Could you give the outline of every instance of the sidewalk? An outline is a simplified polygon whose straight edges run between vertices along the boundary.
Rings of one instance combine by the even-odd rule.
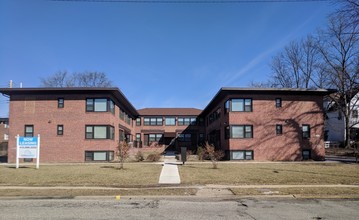
[[[159,180],[159,184],[179,184],[181,183],[179,174],[178,167],[177,168],[178,163],[174,156],[170,155],[172,156],[165,155],[164,158],[163,168],[162,169]]]

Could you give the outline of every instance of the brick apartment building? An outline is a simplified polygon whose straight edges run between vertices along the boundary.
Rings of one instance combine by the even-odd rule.
[[[251,89],[229,88],[222,88],[209,103],[199,116],[206,119],[205,133],[209,142],[214,143],[216,147],[225,151],[227,159],[236,160],[252,160],[289,161],[307,159],[323,160],[325,155],[324,144],[324,129],[323,96],[329,93],[327,90],[307,90],[285,89]]]
[[[181,147],[186,147],[190,150],[196,150],[196,147],[204,141],[204,122],[203,118],[198,118],[198,115],[203,111],[195,108],[146,108],[138,110],[140,116],[136,120],[136,126],[135,130],[136,134],[136,141],[143,141],[144,146],[149,146],[152,142],[168,145],[170,149],[178,149]]]
[[[7,159],[8,149],[9,129],[9,119],[7,118],[0,118],[0,162],[6,162]]]
[[[197,146],[206,141],[214,144],[217,148],[226,151],[227,159],[236,160],[297,160],[308,159],[323,160],[324,154],[323,134],[324,136],[323,96],[328,94],[328,90],[257,89],[222,88],[203,111],[192,108],[145,108],[137,111],[118,88],[2,88],[0,92],[10,97],[10,107],[9,114],[10,122],[9,136],[14,137],[18,134],[22,136],[28,136],[41,135],[41,162],[68,162],[109,161],[113,160],[118,142],[123,140],[133,143],[133,147],[144,147],[159,144],[164,144],[175,150],[182,146],[195,151]],[[16,154],[16,142],[15,138],[9,138],[8,158],[9,162],[14,162]]]

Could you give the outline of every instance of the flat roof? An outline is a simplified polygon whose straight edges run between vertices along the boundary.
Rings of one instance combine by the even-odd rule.
[[[0,93],[2,93],[9,96],[13,95],[30,94],[42,94],[46,93],[53,94],[80,94],[89,93],[89,94],[101,92],[105,93],[109,93],[113,95],[121,104],[122,102],[124,106],[120,106],[122,107],[135,117],[136,117],[140,114],[137,111],[121,91],[118,87],[107,87],[109,88],[101,87],[60,87],[62,88],[54,87],[44,87],[42,88],[0,88]]]
[[[229,94],[273,94],[284,95],[282,94],[289,95],[300,95],[321,96],[325,96],[330,94],[336,91],[337,90],[327,89],[307,89],[285,88],[254,88],[232,87],[222,87],[216,94],[209,103],[204,109],[201,114],[201,116],[208,113],[212,108],[216,106],[219,101]]]

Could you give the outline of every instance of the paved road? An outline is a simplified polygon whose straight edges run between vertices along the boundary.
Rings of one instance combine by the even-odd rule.
[[[124,199],[118,200],[106,198],[107,199],[77,199],[21,200],[17,199],[13,200],[0,200],[0,219],[110,219],[154,219],[158,220],[171,219],[185,220],[190,219],[216,220],[225,219],[263,219],[267,220],[290,219],[304,219],[308,220],[317,219],[336,219],[357,220],[359,215],[359,200],[331,200],[267,199],[235,199],[227,200],[223,199],[185,198],[170,198],[164,199],[148,198]]]

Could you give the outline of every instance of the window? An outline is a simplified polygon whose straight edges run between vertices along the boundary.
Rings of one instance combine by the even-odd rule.
[[[114,139],[114,127],[110,126],[88,125],[86,127],[85,138],[88,139]]]
[[[24,136],[27,137],[33,137],[34,135],[34,126],[32,125],[25,125],[25,129]]]
[[[123,109],[120,109],[120,116],[119,114],[120,119],[124,120],[124,117],[125,113]]]
[[[228,113],[230,110],[230,100],[227,100],[224,105],[225,109],[225,113]]]
[[[252,112],[252,99],[231,99],[230,102],[230,111],[235,112]],[[225,106],[227,110],[227,103],[226,103]]]
[[[196,123],[196,118],[194,117],[181,117],[179,118],[178,119],[178,124],[179,126],[184,125],[195,125]]]
[[[302,158],[303,160],[307,160],[311,159],[311,151],[309,150],[302,150]]]
[[[125,136],[125,132],[122,130],[120,130],[119,133],[119,140],[120,142],[125,140],[126,139]]]
[[[85,151],[85,161],[112,161],[114,158],[114,152],[112,151]]]
[[[209,115],[208,122],[211,123],[215,121],[220,118],[221,110],[219,107],[218,109]]]
[[[177,140],[181,141],[186,142],[191,142],[192,140],[192,135],[188,133],[186,134],[179,134],[179,139]]]
[[[310,125],[302,125],[302,137],[305,139],[309,139],[310,137]]]
[[[58,108],[64,108],[64,98],[58,98]]]
[[[197,118],[198,124],[198,125],[203,126],[204,124],[204,119],[203,118],[199,118],[198,120]]]
[[[160,142],[162,138],[162,134],[149,134],[149,140],[150,144],[152,142]]]
[[[136,126],[141,126],[141,118],[137,118],[136,121]]]
[[[196,118],[190,118],[190,125],[196,125],[197,123],[197,122]]]
[[[205,134],[201,133],[199,135],[199,141],[200,143],[204,142],[204,135]]]
[[[113,101],[111,100],[109,100],[109,104],[110,112],[113,114],[115,114],[115,105]]]
[[[136,141],[139,142],[141,141],[141,135],[142,134],[138,133],[136,135]]]
[[[4,134],[4,140],[7,141],[9,139],[9,135],[8,134]]]
[[[281,135],[282,133],[282,125],[278,124],[276,126],[276,133],[277,135]]]
[[[131,125],[132,119],[129,115],[126,114],[125,116],[125,120],[128,125]]]
[[[163,124],[163,118],[161,117],[145,117],[144,120],[144,125],[147,126],[149,125],[154,126],[162,126]]]
[[[281,98],[276,98],[275,100],[275,104],[276,108],[278,108],[282,107],[282,102]]]
[[[114,102],[110,99],[104,98],[100,98],[92,99],[94,98],[90,98],[86,99],[86,111],[89,112],[110,112],[114,114],[115,112],[115,106]]]
[[[184,125],[185,121],[184,123],[184,118],[178,118],[178,124],[179,126]]]
[[[232,125],[234,126],[229,126],[227,127],[225,132],[225,136],[227,139],[230,138],[252,138],[253,136],[253,126],[251,125]]]
[[[63,135],[63,125],[57,125],[57,135]]]
[[[253,160],[253,151],[251,150],[242,150],[238,151],[232,151],[231,154],[231,159],[234,160]]]
[[[176,124],[176,118],[174,117],[166,117],[165,120],[165,125],[168,126],[175,126]]]

